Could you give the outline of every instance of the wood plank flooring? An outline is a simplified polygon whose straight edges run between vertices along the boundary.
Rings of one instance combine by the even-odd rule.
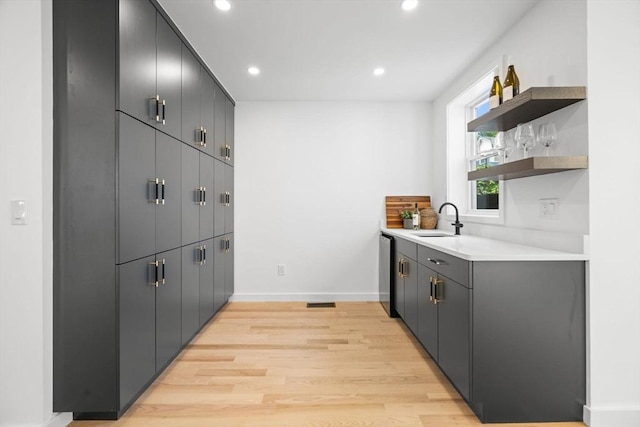
[[[337,303],[335,308],[306,308],[305,303],[230,303],[201,332],[119,421],[78,421],[71,423],[71,427],[118,426],[198,426],[279,427],[402,426],[457,427],[482,425],[401,321],[389,318],[378,302],[360,303]],[[501,427],[585,427],[579,423],[494,424]]]

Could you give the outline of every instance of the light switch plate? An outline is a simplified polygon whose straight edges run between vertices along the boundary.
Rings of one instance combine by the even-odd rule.
[[[278,264],[277,268],[278,274],[278,276],[284,276],[286,273],[286,265],[284,264]]]
[[[549,219],[556,218],[558,213],[558,199],[554,198],[550,198],[546,199],[540,199],[540,216]]]
[[[13,200],[9,203],[11,203],[11,225],[26,225],[26,202],[23,200]]]

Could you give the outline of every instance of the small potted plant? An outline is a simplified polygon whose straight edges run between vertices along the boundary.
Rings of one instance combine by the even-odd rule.
[[[403,219],[403,228],[406,229],[413,229],[413,216],[414,212],[410,210],[400,211],[400,215]]]

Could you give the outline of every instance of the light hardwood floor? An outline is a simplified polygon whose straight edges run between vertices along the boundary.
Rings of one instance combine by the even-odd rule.
[[[122,426],[258,426],[262,427],[343,426],[423,426],[438,427],[482,425],[401,321],[389,318],[378,303],[337,303],[337,308],[308,308],[302,303],[230,303],[199,334],[118,422],[83,421],[70,423],[71,427]],[[501,427],[583,427],[584,423],[536,423],[532,424],[494,424]]]

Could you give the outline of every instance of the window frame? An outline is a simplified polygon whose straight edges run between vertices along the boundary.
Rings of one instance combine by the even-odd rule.
[[[480,101],[488,92],[494,76],[500,74],[504,67],[504,56],[489,64],[477,80],[463,91],[447,105],[447,134],[446,138],[447,154],[447,200],[452,201],[458,206],[461,220],[471,222],[497,224],[504,224],[505,188],[503,180],[498,181],[499,191],[498,209],[477,209],[475,203],[476,181],[467,181],[467,174],[470,169],[470,149],[475,142],[476,132],[467,132],[467,125],[469,121],[469,109]],[[454,218],[454,209],[447,209],[445,219]]]

